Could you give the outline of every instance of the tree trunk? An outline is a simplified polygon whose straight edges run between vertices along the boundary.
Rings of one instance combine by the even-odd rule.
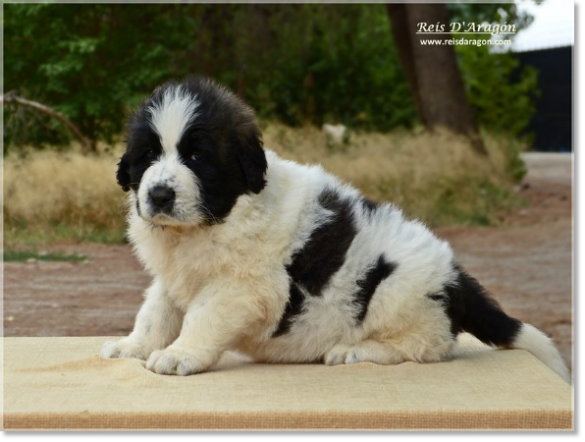
[[[422,45],[420,39],[447,40],[452,38],[449,29],[449,16],[445,4],[408,4],[404,5],[387,4],[387,11],[391,21],[393,35],[403,67],[423,124],[430,130],[442,126],[454,132],[468,137],[475,151],[483,155],[487,153],[480,137],[472,109],[467,99],[463,82],[458,66],[453,46],[440,44],[430,45]],[[444,24],[446,34],[417,34],[417,26],[423,22],[429,24]]]
[[[427,126],[422,101],[420,96],[416,70],[414,62],[413,51],[407,16],[406,5],[402,4],[386,4],[387,11],[391,22],[391,29],[400,60],[405,73],[406,78],[417,108],[420,117],[424,125]]]

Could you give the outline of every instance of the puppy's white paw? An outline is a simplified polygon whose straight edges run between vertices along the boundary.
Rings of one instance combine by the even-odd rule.
[[[134,358],[144,360],[147,358],[150,353],[144,346],[132,339],[125,338],[118,341],[108,341],[101,347],[100,356],[107,358]]]
[[[146,363],[146,368],[158,374],[175,375],[185,376],[202,372],[208,368],[209,364],[203,364],[200,360],[189,353],[178,348],[167,348],[167,349],[156,351],[151,354]]]
[[[344,345],[336,345],[326,354],[325,359],[325,364],[328,365],[351,364],[362,362],[366,360],[360,354],[359,348],[352,347]]]

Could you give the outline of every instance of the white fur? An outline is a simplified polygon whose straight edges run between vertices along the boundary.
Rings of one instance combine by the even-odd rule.
[[[197,116],[196,110],[199,105],[198,101],[179,85],[166,90],[160,103],[148,107],[151,127],[159,136],[163,150],[160,156],[143,175],[139,189],[137,201],[141,216],[147,221],[162,225],[180,225],[200,222],[204,215],[200,213],[200,189],[198,179],[180,159],[177,146],[186,128]],[[149,193],[156,186],[163,186],[172,189],[176,196],[173,217],[155,211],[151,204]]]
[[[197,99],[193,97],[180,85],[176,85],[165,90],[162,101],[148,108],[151,117],[150,122],[152,128],[159,136],[164,150],[169,153],[176,151],[176,147],[184,131],[190,122],[197,116],[196,111],[199,105]]]
[[[161,225],[182,225],[186,223],[195,223],[202,219],[200,211],[200,190],[198,178],[181,162],[176,151],[167,152],[165,149],[162,154],[144,174],[138,192],[137,197],[140,214],[145,220]],[[155,211],[149,196],[149,192],[158,185],[173,189],[175,193],[175,201],[173,217]]]
[[[512,346],[515,348],[527,350],[548,366],[560,376],[568,382],[570,382],[570,373],[559,355],[558,351],[554,345],[550,338],[530,324],[523,324],[521,329]]]
[[[338,363],[349,350],[354,350],[348,361],[370,360],[383,363],[408,360],[435,361],[447,357],[453,344],[449,321],[442,309],[425,295],[440,290],[446,280],[452,277],[452,252],[447,243],[437,239],[420,223],[405,220],[398,208],[383,205],[369,224],[358,202],[359,195],[356,190],[341,183],[317,166],[307,167],[284,160],[267,150],[268,167],[266,188],[257,195],[242,195],[223,224],[211,226],[189,225],[155,228],[136,212],[134,195],[130,195],[129,236],[141,261],[155,278],[130,336],[116,344],[107,344],[101,354],[106,356],[125,354],[148,358],[147,367],[162,373],[187,374],[204,370],[213,365],[226,349],[239,349],[262,361],[312,361],[324,356],[327,363]],[[301,248],[316,225],[325,221],[328,214],[317,202],[317,196],[325,186],[334,186],[343,196],[355,199],[354,215],[357,220],[358,232],[348,252],[346,261],[319,297],[306,296],[306,313],[299,316],[288,333],[277,338],[272,337],[288,301],[289,281],[284,265],[290,262],[293,252]],[[379,254],[385,254],[398,264],[396,272],[378,287],[363,324],[356,327],[351,297],[361,273]],[[179,316],[183,316],[182,331],[178,330]],[[160,319],[161,311],[167,319]]]

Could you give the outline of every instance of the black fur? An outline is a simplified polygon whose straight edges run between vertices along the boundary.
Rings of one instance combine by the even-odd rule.
[[[380,205],[379,203],[370,200],[365,198],[362,198],[361,202],[365,213],[370,216],[374,214],[377,210]]]
[[[128,192],[131,188],[130,185],[131,181],[129,171],[129,165],[126,154],[125,156],[124,154],[117,165],[118,169],[117,168],[116,178],[118,185],[121,186],[124,192]]]
[[[456,280],[444,287],[443,293],[432,294],[426,295],[430,298],[442,302],[446,312],[451,321],[451,331],[454,336],[462,332],[469,332],[485,343],[494,346],[506,348],[511,346],[521,329],[522,323],[504,313],[497,301],[479,284],[477,280],[469,275],[457,265],[454,265],[457,275]]]
[[[122,187],[124,191],[133,190],[137,192],[143,174],[162,152],[162,147],[158,135],[153,131],[148,122],[150,117],[144,107],[131,116],[127,125],[127,149],[118,166],[118,173],[117,171],[118,182]]]
[[[246,150],[243,149],[238,152],[238,157],[245,176],[248,187],[248,189],[255,193],[259,193],[266,185],[266,181],[264,177],[267,167],[267,161],[263,149],[261,148],[261,144],[257,144],[257,148]]]
[[[222,221],[230,212],[240,195],[250,192],[259,193],[264,187],[267,164],[262,145],[261,134],[253,111],[239,99],[226,89],[202,77],[191,77],[180,84],[199,104],[196,111],[197,116],[185,130],[177,147],[182,161],[199,179],[201,183],[202,210],[206,215],[210,224]],[[120,164],[118,172],[118,182],[125,191],[131,189],[137,191],[143,174],[162,152],[162,147],[158,136],[149,123],[150,116],[148,108],[162,101],[166,90],[170,87],[176,87],[177,83],[166,83],[155,90],[151,97],[130,117],[127,129],[127,150]]]
[[[360,308],[359,309],[355,318],[358,325],[362,323],[366,316],[371,299],[376,289],[381,282],[392,274],[397,267],[397,264],[386,261],[383,256],[380,256],[375,264],[371,266],[362,278],[356,282],[357,286],[359,287],[358,291],[354,294],[354,298],[353,303]]]
[[[304,301],[304,296],[296,284],[291,284],[289,294],[289,299],[285,308],[285,310],[276,330],[272,336],[274,338],[286,334],[290,329],[296,317],[302,312]]]
[[[289,300],[279,324],[273,337],[281,336],[289,330],[295,318],[302,310],[304,299],[300,287],[304,289],[312,296],[319,296],[331,278],[344,263],[346,254],[357,232],[354,222],[349,201],[343,201],[334,190],[326,189],[318,197],[319,204],[324,208],[332,212],[333,216],[330,220],[313,231],[303,248],[294,253],[291,264],[285,267],[290,279]]]
[[[344,263],[346,254],[357,232],[352,215],[350,203],[341,199],[335,191],[326,188],[318,197],[319,204],[333,213],[332,219],[314,230],[302,249],[296,252],[293,256],[291,264],[287,266],[287,271],[293,283],[300,284],[313,296],[318,296],[332,277]]]

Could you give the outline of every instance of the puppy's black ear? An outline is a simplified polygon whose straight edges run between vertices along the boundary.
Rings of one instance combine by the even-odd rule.
[[[267,165],[266,157],[262,146],[262,142],[260,133],[256,131],[252,131],[243,141],[240,149],[238,149],[238,157],[247,182],[248,189],[255,193],[259,193],[264,188],[266,183],[265,176]]]
[[[126,154],[124,154],[121,159],[117,166],[118,166],[116,176],[117,182],[122,188],[124,192],[130,191],[130,182],[129,165]]]

